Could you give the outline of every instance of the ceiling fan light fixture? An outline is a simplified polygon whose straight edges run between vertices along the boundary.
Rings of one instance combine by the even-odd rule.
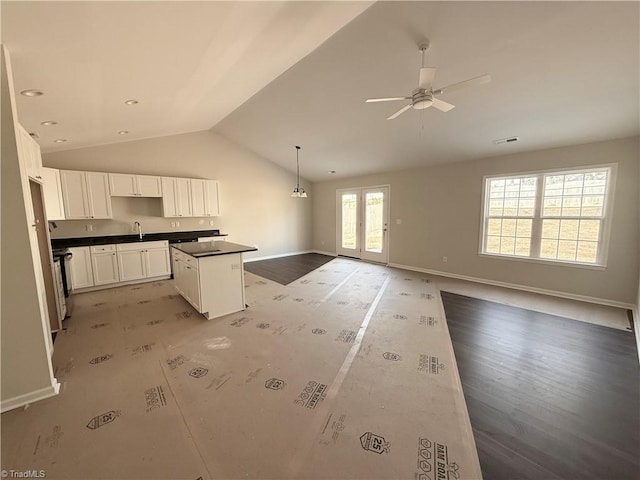
[[[416,101],[412,105],[414,109],[419,110],[425,109],[433,105],[433,100],[429,98],[424,98],[426,99],[421,99]]]
[[[296,160],[297,168],[296,185],[292,192],[291,197],[298,198],[307,198],[308,196],[304,188],[300,187],[299,182],[300,184],[299,165],[299,151],[301,147],[296,145]]]

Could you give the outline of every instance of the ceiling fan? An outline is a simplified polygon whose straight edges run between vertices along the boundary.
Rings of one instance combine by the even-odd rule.
[[[444,87],[435,89],[431,86],[436,72],[436,68],[428,67],[424,67],[424,62],[425,52],[430,48],[430,43],[427,41],[419,46],[419,50],[422,54],[422,67],[420,70],[418,88],[414,90],[411,96],[405,97],[373,98],[365,100],[368,103],[409,100],[411,102],[387,118],[389,120],[395,119],[400,115],[411,108],[418,110],[426,109],[432,106],[437,109],[443,112],[447,112],[454,108],[454,105],[434,97],[463,88],[471,86],[480,85],[491,81],[491,77],[487,74],[476,77]]]

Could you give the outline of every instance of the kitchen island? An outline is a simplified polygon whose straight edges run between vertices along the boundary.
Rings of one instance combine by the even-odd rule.
[[[211,319],[246,309],[245,301],[244,272],[242,254],[246,252],[258,250],[256,248],[225,241],[210,241],[206,242],[181,243],[172,245],[171,259],[176,290],[199,312]]]

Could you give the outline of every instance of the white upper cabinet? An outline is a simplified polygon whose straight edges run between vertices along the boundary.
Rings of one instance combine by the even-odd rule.
[[[214,180],[194,179],[190,179],[192,206],[192,216],[196,217],[215,216],[219,216],[218,187],[218,182]]]
[[[187,217],[192,216],[192,204],[190,179],[186,178],[162,177],[163,207],[163,217]]]
[[[150,197],[162,197],[162,189],[161,176],[136,175],[139,196]]]
[[[205,180],[205,216],[220,216],[219,201],[219,186],[218,181],[214,180]]]
[[[205,180],[197,179],[190,179],[191,194],[192,206],[192,215],[195,217],[202,217],[206,215],[205,210],[206,199],[205,196]]]
[[[47,220],[64,220],[65,216],[61,184],[60,174],[59,170],[51,168],[42,167],[43,194],[47,218]]]
[[[162,186],[161,177],[154,176],[129,174],[109,173],[109,180],[110,194],[113,196],[151,197],[162,197]]]
[[[81,171],[62,171],[60,172],[63,195],[63,202],[66,219],[79,219],[90,218],[85,173]]]
[[[20,160],[23,165],[28,177],[35,179],[38,181],[42,181],[42,164],[40,146],[22,126],[18,124],[18,129],[20,141],[18,146],[19,150],[19,156]]]
[[[112,218],[111,200],[109,188],[108,174],[99,172],[87,172],[67,170],[62,170],[60,173],[65,214],[66,219],[85,219],[89,218],[102,219]]]

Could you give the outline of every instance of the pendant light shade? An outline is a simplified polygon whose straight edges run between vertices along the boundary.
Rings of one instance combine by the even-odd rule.
[[[303,198],[307,198],[308,196],[304,188],[300,187],[299,162],[299,151],[301,148],[300,146],[296,146],[296,153],[297,175],[297,179],[296,186],[293,190],[291,197]]]

